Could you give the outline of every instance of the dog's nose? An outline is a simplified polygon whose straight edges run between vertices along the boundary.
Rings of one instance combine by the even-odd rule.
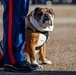
[[[44,17],[47,21],[48,20],[50,19],[50,16],[47,14],[45,14]]]

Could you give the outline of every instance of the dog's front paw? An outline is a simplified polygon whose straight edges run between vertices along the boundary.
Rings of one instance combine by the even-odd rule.
[[[39,68],[43,69],[43,66],[38,64],[37,64]]]
[[[43,64],[51,64],[53,63],[49,60],[45,59],[42,63]]]
[[[38,61],[33,61],[31,65],[33,66],[36,65],[37,67],[38,68],[44,69],[43,68],[43,66],[38,63],[36,62]]]

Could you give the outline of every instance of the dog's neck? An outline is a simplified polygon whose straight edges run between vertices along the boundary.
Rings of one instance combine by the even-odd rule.
[[[28,19],[28,18],[25,19],[26,23],[25,29],[27,29],[28,27],[31,28],[35,33],[36,29]]]

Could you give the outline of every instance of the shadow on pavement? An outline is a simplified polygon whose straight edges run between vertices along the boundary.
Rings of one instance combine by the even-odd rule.
[[[4,72],[0,71],[0,75],[76,75],[76,71],[36,71],[29,73],[18,73],[8,72]]]
[[[43,72],[39,71],[38,74],[39,75],[76,75],[76,71],[41,71]]]

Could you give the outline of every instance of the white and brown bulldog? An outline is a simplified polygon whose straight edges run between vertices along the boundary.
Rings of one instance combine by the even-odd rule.
[[[42,8],[38,7],[36,8],[27,16],[26,21],[26,44],[24,52],[25,52],[25,56],[28,56],[29,55],[31,63],[33,64],[37,64],[39,68],[40,66],[42,69],[42,67],[37,61],[36,53],[39,52],[39,59],[40,59],[42,63],[48,64],[52,64],[52,62],[46,59],[46,51],[45,53],[46,47],[46,41],[48,40],[49,34],[48,32],[51,31],[53,31],[54,25],[54,21],[53,23],[54,19],[54,13],[52,9],[48,8]]]

